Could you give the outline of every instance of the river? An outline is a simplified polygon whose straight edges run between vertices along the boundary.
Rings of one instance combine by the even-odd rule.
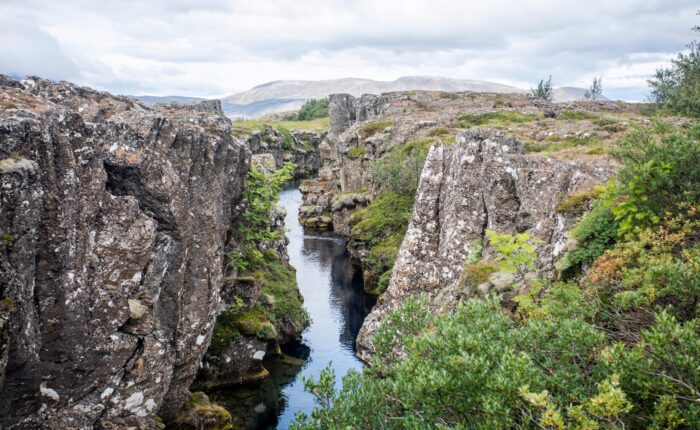
[[[284,346],[285,359],[273,358],[266,360],[265,365],[271,374],[261,386],[229,390],[215,394],[212,399],[223,404],[235,414],[244,414],[248,428],[267,429],[287,429],[297,412],[305,412],[308,416],[315,405],[313,396],[305,391],[300,376],[316,375],[331,362],[336,374],[338,389],[343,375],[350,369],[360,369],[363,363],[355,357],[355,340],[364,319],[374,303],[372,297],[364,294],[361,272],[353,266],[343,238],[330,234],[323,234],[305,231],[298,221],[298,214],[301,203],[301,194],[296,186],[285,190],[281,193],[280,204],[288,211],[285,220],[289,242],[288,249],[291,264],[296,268],[299,287],[312,322],[302,335],[300,344]]]

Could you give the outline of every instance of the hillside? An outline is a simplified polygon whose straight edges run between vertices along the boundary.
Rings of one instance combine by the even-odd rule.
[[[458,92],[463,91],[498,93],[523,93],[527,90],[494,82],[475,80],[456,79],[433,76],[405,76],[392,81],[377,81],[368,79],[348,78],[315,81],[309,80],[284,80],[274,81],[259,85],[249,90],[222,98],[222,106],[226,114],[231,117],[258,117],[270,114],[297,110],[309,99],[326,97],[331,94],[344,93],[357,97],[363,94],[379,94],[392,92],[421,90],[430,91]],[[554,89],[554,102],[567,102],[583,100],[585,88],[562,87]],[[202,98],[178,96],[134,96],[139,100],[147,104],[200,101]]]

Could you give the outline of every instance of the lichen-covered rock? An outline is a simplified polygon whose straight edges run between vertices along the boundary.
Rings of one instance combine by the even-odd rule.
[[[296,164],[295,178],[300,179],[314,176],[320,167],[319,146],[325,134],[314,131],[306,131],[275,129],[266,125],[262,130],[254,133],[246,141],[253,154],[267,155],[275,161],[276,168],[280,168],[285,162],[291,162]]]
[[[494,131],[473,129],[458,134],[455,145],[448,147],[437,145],[431,148],[422,173],[411,220],[397,259],[389,286],[365,321],[357,341],[359,355],[366,360],[372,352],[371,336],[387,314],[401,304],[406,297],[424,293],[432,297],[440,296],[440,304],[446,306],[459,300],[457,285],[470,252],[477,246],[482,246],[487,257],[491,251],[485,238],[486,229],[509,233],[528,231],[543,242],[538,245],[539,265],[545,270],[552,270],[555,259],[561,255],[567,243],[567,234],[576,217],[556,212],[556,205],[570,194],[588,190],[613,176],[614,167],[611,162],[599,159],[595,161],[566,161],[543,157],[525,156],[521,142]]]
[[[207,347],[219,304],[223,281],[226,232],[237,216],[235,212],[251,155],[243,143],[232,139],[230,121],[210,109],[148,108],[132,100],[65,83],[54,83],[34,77],[19,83],[3,76],[0,80],[0,97],[18,108],[0,110],[0,228],[7,239],[0,247],[0,296],[14,304],[13,309],[0,315],[0,408],[0,428],[106,428],[153,427],[155,414],[172,419],[188,395],[188,389]]]

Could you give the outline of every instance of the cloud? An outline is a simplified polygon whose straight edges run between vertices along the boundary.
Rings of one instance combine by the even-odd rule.
[[[73,62],[62,50],[56,39],[46,32],[16,17],[0,14],[0,66],[0,72],[15,76],[37,75],[51,79],[76,79],[79,75],[79,69]]]
[[[0,6],[3,41],[11,41],[0,48],[0,72],[35,73],[54,78],[70,79],[102,89],[123,93],[181,94],[211,96],[226,94],[275,79],[325,79],[349,76],[391,80],[403,75],[429,74],[472,79],[489,79],[526,87],[551,73],[557,85],[582,85],[602,74],[608,93],[643,96],[648,76],[693,38],[696,0],[589,0],[585,2],[559,2],[552,0],[429,0],[230,0],[132,0],[110,1],[84,0],[5,0]]]

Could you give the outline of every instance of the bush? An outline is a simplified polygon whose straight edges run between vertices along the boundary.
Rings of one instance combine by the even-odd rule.
[[[323,118],[328,117],[329,100],[327,97],[322,99],[311,99],[304,103],[298,112],[293,119],[299,121],[306,121],[318,118]]]
[[[613,153],[625,163],[618,173],[616,184],[608,200],[613,206],[612,210],[619,222],[621,233],[631,232],[636,228],[658,224],[667,212],[677,213],[682,205],[700,201],[700,124],[693,125],[687,132],[671,131],[665,123],[656,123],[655,128],[639,128],[633,131],[619,143],[619,148]]]
[[[553,98],[553,92],[552,79],[551,74],[546,82],[544,79],[539,81],[537,88],[533,88],[530,92],[533,97],[543,100],[547,102],[551,102]]]
[[[648,82],[651,88],[651,100],[659,107],[680,115],[698,118],[700,117],[700,44],[695,41],[688,46],[689,50],[688,54],[679,53],[676,59],[672,61],[671,68],[657,70],[655,77]]]
[[[337,393],[333,388],[334,375],[329,371],[322,372],[320,380],[306,379],[306,387],[318,397],[318,407],[310,417],[300,413],[293,428],[314,429],[371,428],[401,429],[408,428],[528,429],[545,428],[587,428],[610,428],[605,423],[625,416],[631,408],[614,375],[597,360],[597,353],[604,346],[605,336],[580,317],[562,312],[545,315],[544,320],[514,321],[494,297],[485,301],[469,300],[458,306],[453,315],[434,315],[424,302],[410,299],[380,327],[375,338],[377,353],[371,367],[361,372],[352,371],[343,379],[343,388]],[[546,423],[554,418],[562,424],[558,427],[547,427]],[[557,303],[557,307],[567,307],[566,303]]]
[[[570,253],[568,257],[569,262],[572,267],[580,268],[589,266],[608,249],[611,249],[617,241],[618,237],[618,224],[609,206],[598,202],[593,208],[577,225],[572,232],[572,236],[578,241],[578,248]]]
[[[394,193],[412,195],[417,189],[425,160],[426,154],[421,150],[409,150],[407,151],[394,151],[385,157],[369,163],[369,169],[372,174],[374,179],[384,188],[393,191]]]

